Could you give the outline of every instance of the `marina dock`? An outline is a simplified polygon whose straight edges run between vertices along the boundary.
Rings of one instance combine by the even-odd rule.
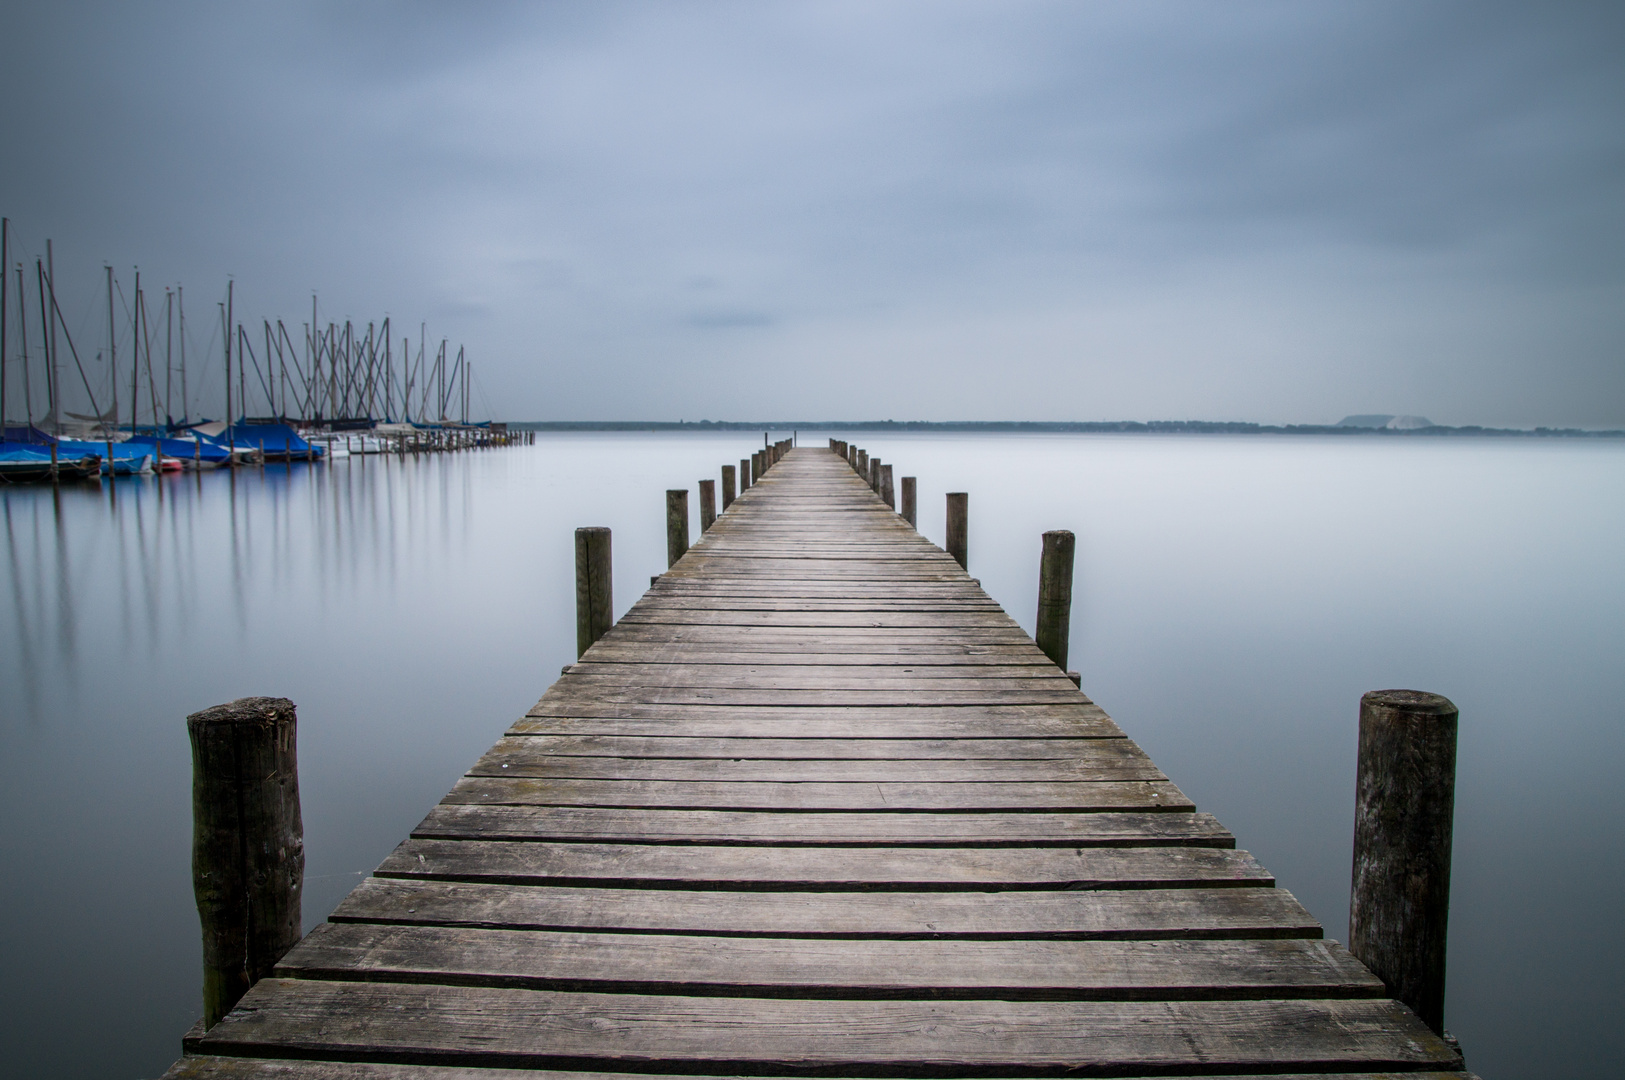
[[[950,555],[925,539],[834,452],[793,448],[717,516],[715,522],[465,775],[401,845],[217,1024],[192,1034],[167,1080],[336,1080],[341,1077],[500,1080],[548,1072],[834,1077],[1197,1076],[1467,1077],[1459,1052],[1396,1000],[1215,819],[1199,810]]]

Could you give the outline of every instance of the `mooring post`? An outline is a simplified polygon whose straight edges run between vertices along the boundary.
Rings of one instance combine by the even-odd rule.
[[[1054,530],[1043,533],[1035,640],[1039,648],[1063,671],[1067,671],[1075,545],[1075,535],[1069,530]]]
[[[856,470],[861,479],[867,480],[869,475],[869,455],[866,449],[859,449],[857,456],[857,463]]]
[[[852,469],[856,470],[857,466],[857,447],[848,444],[845,455],[849,465]]]
[[[866,478],[872,491],[875,491],[878,495],[879,487],[879,471],[881,463],[880,459],[876,457],[872,457],[869,462],[869,467]]]
[[[752,484],[759,482],[764,468],[762,457],[763,451],[756,451],[752,453],[750,467]]]
[[[900,513],[911,526],[917,528],[917,477],[906,476],[901,479],[901,506]]]
[[[700,521],[702,534],[710,528],[717,518],[715,490],[715,481],[710,479],[703,479],[698,482],[700,503]]]
[[[204,1027],[212,1027],[300,940],[304,856],[297,769],[295,705],[287,699],[254,696],[204,710],[186,717],[193,758],[193,886],[202,929]]]
[[[1366,692],[1360,706],[1355,823],[1349,938],[1349,950],[1386,984],[1389,992],[1438,1034],[1443,1034],[1447,925],[1449,901],[1458,710],[1445,696],[1406,689]]]
[[[896,509],[893,478],[893,467],[890,463],[880,466],[880,496],[890,509]]]
[[[580,527],[575,533],[576,574],[577,640],[578,658],[611,627],[613,621],[611,531],[608,527]]]
[[[735,465],[725,465],[721,467],[722,483],[722,500],[721,507],[723,511],[727,510],[736,497],[736,484]]]
[[[738,468],[739,472],[739,491],[741,494],[750,487],[752,482],[750,466],[748,459],[740,459]]]
[[[968,494],[963,492],[949,492],[946,496],[946,551],[968,572],[968,550],[967,533],[968,511]]]
[[[689,522],[687,489],[668,489],[666,504],[668,551],[668,568],[681,558],[688,548],[688,528]]]

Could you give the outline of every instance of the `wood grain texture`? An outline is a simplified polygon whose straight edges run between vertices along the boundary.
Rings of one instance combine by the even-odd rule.
[[[1471,1080],[1455,1051],[1394,1000],[1215,819],[1197,809],[950,556],[915,532],[836,452],[777,444],[753,455],[757,474],[698,538],[467,773],[395,851],[209,1033],[191,1037],[171,1080],[518,1080],[607,1080],[610,1075],[921,1077],[1250,1075]]]
[[[805,1075],[837,1070],[845,1074],[963,1075],[976,1069],[1039,1076],[1092,1071],[1121,1075],[1127,1068],[1228,1070],[1262,1065],[1275,1068],[1460,1068],[1460,1056],[1436,1035],[1411,1030],[1409,1011],[1389,1000],[1082,1002],[1014,1001],[829,1001],[580,993],[426,984],[266,979],[249,992],[241,1006],[188,1048],[202,1052],[343,1058],[382,1053],[402,1063],[621,1068],[668,1072],[676,1062],[727,1071]]]

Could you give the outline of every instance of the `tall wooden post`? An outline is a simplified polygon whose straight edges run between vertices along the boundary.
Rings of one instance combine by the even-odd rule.
[[[1437,1033],[1443,1034],[1443,1023],[1458,710],[1445,696],[1418,691],[1387,690],[1365,693],[1360,708],[1354,846],[1349,935],[1349,950],[1385,983],[1390,993]]]
[[[722,510],[726,511],[736,497],[736,471],[734,465],[725,465],[721,467],[722,485]]]
[[[893,478],[893,465],[884,463],[880,468],[880,489],[879,493],[882,499],[894,511],[896,507]]]
[[[951,492],[946,494],[946,551],[968,572],[968,494],[963,492]]]
[[[667,492],[666,507],[668,550],[668,568],[681,558],[688,548],[688,530],[689,522],[687,489],[669,489]]]
[[[865,480],[869,478],[869,456],[867,450],[861,449],[857,452],[857,461],[856,470],[859,476]]]
[[[702,534],[710,528],[717,518],[716,504],[715,481],[710,479],[703,479],[698,482],[700,502],[700,518]]]
[[[578,658],[611,627],[613,621],[611,531],[608,527],[581,527],[575,531],[577,630]]]
[[[193,879],[203,939],[205,1028],[211,1027],[300,940],[304,853],[297,770],[295,705],[285,698],[245,698],[187,716],[193,759]]]
[[[739,490],[741,494],[751,486],[752,482],[750,462],[748,459],[740,459],[739,466]]]
[[[901,479],[901,506],[900,513],[911,526],[917,528],[917,477],[906,476]]]
[[[1054,530],[1043,533],[1035,641],[1039,648],[1063,671],[1067,670],[1075,545],[1074,533],[1066,530]]]
[[[857,466],[857,448],[848,444],[847,449],[846,456],[850,467],[856,470]]]
[[[762,457],[763,451],[756,451],[752,453],[750,466],[751,472],[751,480],[753,485],[760,480],[764,467]]]

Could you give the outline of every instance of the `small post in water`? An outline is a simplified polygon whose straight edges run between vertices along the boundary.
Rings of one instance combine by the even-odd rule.
[[[721,510],[726,511],[734,500],[736,495],[736,471],[734,465],[725,465],[721,467],[722,485],[722,496]]]
[[[1410,1007],[1433,1030],[1442,1036],[1458,710],[1446,697],[1403,689],[1365,693],[1360,708],[1355,824],[1349,939],[1350,952],[1376,974],[1395,998]]]
[[[896,506],[893,479],[893,466],[888,463],[880,466],[880,489],[879,494],[888,507],[895,510]]]
[[[1039,648],[1063,671],[1067,670],[1075,545],[1074,533],[1066,530],[1054,530],[1043,533],[1035,641]]]
[[[212,1027],[300,940],[304,856],[297,769],[295,705],[285,698],[253,697],[210,708],[186,717],[193,758],[193,878],[203,940],[205,1029]]]
[[[715,490],[716,485],[714,480],[704,479],[698,482],[700,497],[700,521],[702,534],[710,528],[717,518]]]
[[[611,532],[608,527],[581,527],[575,531],[577,631],[578,658],[609,629],[613,622]]]
[[[946,494],[946,551],[968,572],[968,544],[967,533],[968,511],[968,494],[963,492],[951,492]]]
[[[666,506],[668,550],[668,568],[681,558],[688,548],[688,530],[689,522],[687,489],[669,489],[667,493]]]
[[[900,513],[911,526],[917,528],[917,477],[906,476],[901,479],[901,506]]]

